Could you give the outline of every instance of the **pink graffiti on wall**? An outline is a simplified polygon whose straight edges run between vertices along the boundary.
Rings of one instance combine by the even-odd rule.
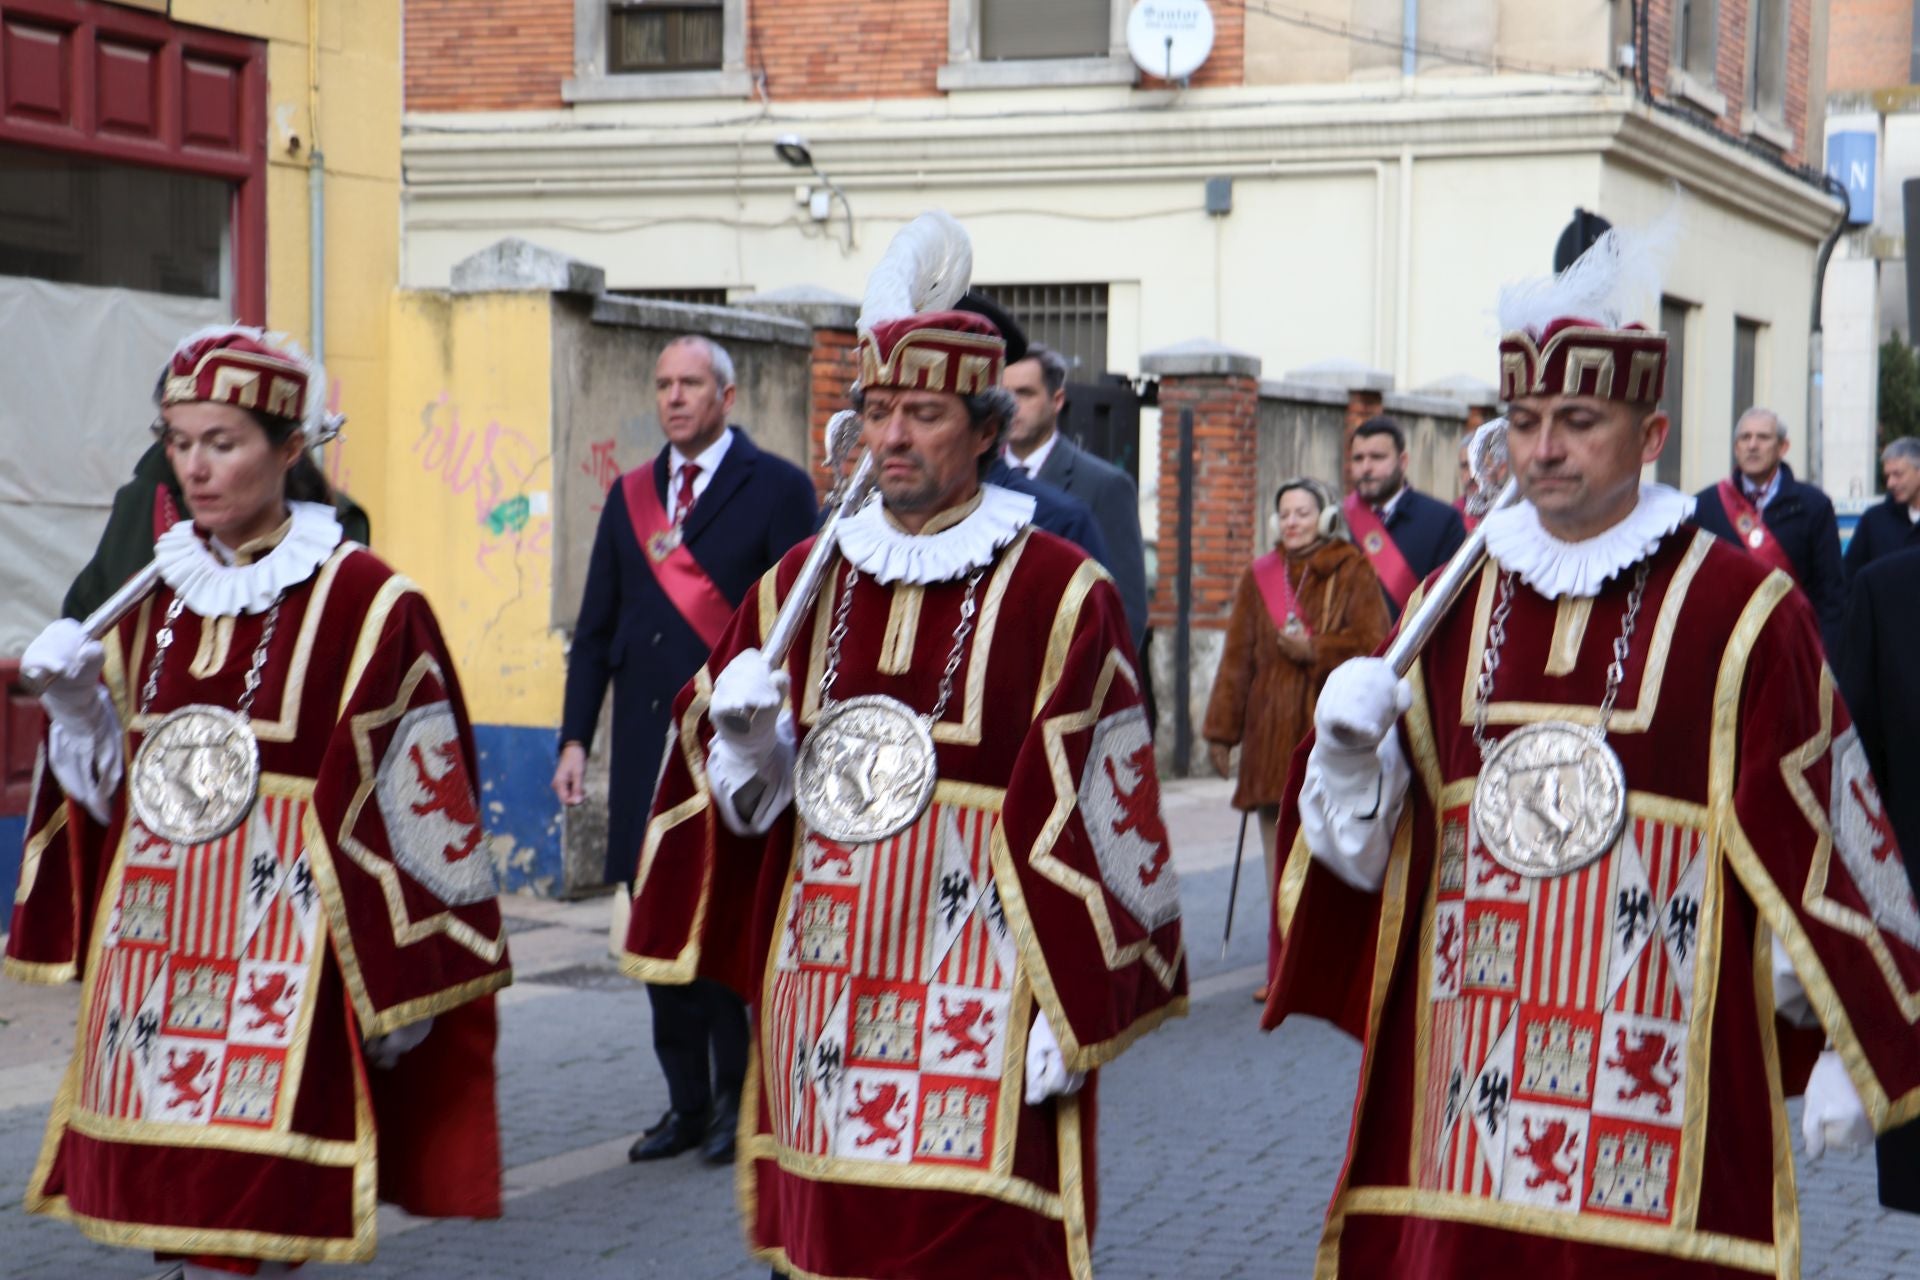
[[[526,585],[529,574],[543,582],[550,576],[547,558],[551,540],[551,517],[533,515],[527,493],[529,481],[546,458],[523,433],[491,419],[478,428],[462,422],[458,407],[444,391],[421,409],[422,430],[412,449],[421,467],[450,494],[470,499],[482,539],[475,553],[475,565],[495,586]]]

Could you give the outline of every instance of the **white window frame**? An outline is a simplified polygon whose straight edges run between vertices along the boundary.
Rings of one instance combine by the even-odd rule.
[[[1132,0],[1109,0],[1110,14],[1109,49],[1105,56],[1045,59],[984,60],[980,59],[980,0],[949,0],[949,50],[947,64],[939,69],[936,82],[942,91],[957,91],[1134,84],[1139,76],[1127,51],[1126,28]]]
[[[1672,27],[1670,43],[1669,93],[1706,110],[1716,117],[1725,116],[1728,104],[1725,95],[1716,88],[1712,68],[1717,67],[1719,0],[1698,0],[1711,5],[1711,16],[1706,28],[1712,42],[1705,60],[1709,71],[1704,80],[1692,72],[1677,56],[1685,40],[1682,7],[1676,2],[1672,7]]]
[[[745,63],[748,0],[722,0],[723,19],[722,66],[711,70],[609,73],[609,29],[607,0],[574,0],[574,75],[562,83],[562,97],[567,103],[641,101],[710,98],[746,98],[752,94],[752,78]]]
[[[1754,6],[1750,3],[1747,23],[1746,84],[1743,96],[1742,131],[1782,151],[1791,150],[1793,136],[1785,121],[1786,80],[1790,52],[1792,0],[1779,0],[1773,16],[1778,28],[1778,48],[1780,60],[1781,100],[1778,110],[1770,110],[1758,102],[1760,30]]]

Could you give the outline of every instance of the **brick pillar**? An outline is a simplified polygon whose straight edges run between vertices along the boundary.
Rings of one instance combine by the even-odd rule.
[[[1176,773],[1197,771],[1205,762],[1205,746],[1201,730],[1238,579],[1258,549],[1254,522],[1260,361],[1255,356],[1210,342],[1190,342],[1142,356],[1142,372],[1159,377],[1158,584],[1151,607],[1152,667],[1158,715],[1155,736],[1161,762]],[[1179,578],[1181,523],[1181,420],[1183,409],[1193,412],[1192,582],[1184,585]],[[1189,600],[1189,663],[1185,693],[1191,727],[1191,750],[1186,762],[1175,761],[1180,594],[1185,590]]]
[[[824,467],[824,429],[834,413],[848,406],[847,393],[858,373],[855,327],[860,306],[854,299],[814,286],[796,286],[752,295],[733,304],[739,307],[799,321],[812,328],[808,469],[818,491],[823,497],[832,482]]]

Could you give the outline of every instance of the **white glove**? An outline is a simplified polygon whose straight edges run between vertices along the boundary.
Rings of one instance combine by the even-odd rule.
[[[749,761],[765,760],[777,749],[780,712],[790,684],[786,671],[773,669],[761,651],[751,647],[738,654],[715,679],[708,712],[715,729],[735,753]]]
[[[30,681],[51,680],[39,697],[53,720],[70,724],[90,724],[98,698],[97,691],[105,654],[102,644],[88,636],[76,620],[62,618],[50,624],[30,643],[21,659],[21,675]]]
[[[1316,704],[1315,725],[1319,738],[1343,750],[1372,752],[1392,730],[1396,720],[1411,704],[1411,689],[1407,682],[1397,677],[1385,659],[1366,657],[1347,660],[1330,674]]]
[[[426,1039],[434,1024],[434,1019],[429,1017],[366,1041],[363,1047],[368,1064],[379,1070],[390,1070],[396,1065],[402,1055],[415,1048]]]
[[[1086,1073],[1068,1070],[1057,1039],[1044,1012],[1037,1016],[1028,1036],[1025,1066],[1025,1100],[1030,1105],[1038,1105],[1051,1098],[1074,1094],[1085,1084]]]
[[[1829,1048],[1820,1055],[1810,1075],[1805,1093],[1801,1128],[1807,1159],[1817,1159],[1830,1147],[1841,1154],[1852,1154],[1871,1144],[1875,1135],[1871,1121],[1837,1052]]]

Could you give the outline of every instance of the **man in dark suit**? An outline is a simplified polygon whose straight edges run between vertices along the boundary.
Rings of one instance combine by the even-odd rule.
[[[1836,658],[1846,593],[1836,518],[1831,500],[1815,486],[1797,480],[1784,458],[1790,447],[1786,427],[1772,410],[1756,406],[1747,410],[1736,423],[1733,475],[1696,495],[1696,523],[1793,577],[1814,607],[1830,662]]]
[[[1144,549],[1139,523],[1137,485],[1124,471],[1084,450],[1058,431],[1058,417],[1065,404],[1066,361],[1056,352],[1040,344],[1030,344],[1022,359],[1008,358],[1001,382],[1015,397],[1016,411],[1006,435],[1003,459],[1012,470],[1057,488],[1090,508],[1109,555],[1096,557],[1109,570],[1119,591],[1136,653],[1145,638],[1147,607]]]
[[[1884,806],[1884,823],[1902,853],[1911,890],[1920,896],[1920,739],[1912,729],[1920,717],[1920,667],[1913,659],[1915,635],[1920,635],[1920,547],[1879,557],[1857,574],[1852,582],[1842,633],[1837,679]],[[1920,1120],[1885,1133],[1876,1141],[1880,1200],[1889,1207],[1920,1214]]]
[[[1465,540],[1466,532],[1461,510],[1414,490],[1405,477],[1409,459],[1404,428],[1392,417],[1379,414],[1357,427],[1348,450],[1350,492],[1342,506],[1355,540],[1369,558],[1387,593],[1396,619],[1419,582],[1450,559]]]
[[[1843,559],[1849,581],[1877,558],[1907,548],[1920,547],[1920,438],[1910,436],[1897,439],[1887,445],[1881,455],[1887,500],[1867,510],[1860,518]]]
[[[581,804],[586,756],[610,680],[614,707],[606,878],[622,887],[632,881],[675,695],[704,662],[734,609],[769,567],[813,530],[816,505],[814,487],[801,469],[754,446],[743,430],[727,422],[736,394],[733,364],[724,349],[704,337],[681,337],[668,345],[655,365],[656,400],[666,445],[650,465],[626,474],[609,491],[595,539],[568,663],[560,757],[552,787],[564,805]],[[744,1005],[722,985],[704,980],[685,986],[649,986],[655,1047],[669,1090],[670,1111],[635,1142],[629,1154],[636,1161],[668,1157],[700,1145],[714,1163],[732,1159],[739,1095],[747,1061],[748,1027]]]

